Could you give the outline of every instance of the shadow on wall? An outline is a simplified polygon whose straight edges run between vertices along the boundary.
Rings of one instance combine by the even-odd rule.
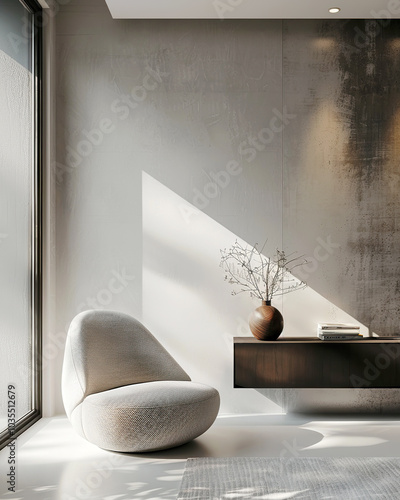
[[[361,389],[353,388],[351,389],[256,389],[256,391],[280,406],[284,412],[288,413],[311,414],[316,415],[320,414],[351,415],[359,414],[384,415],[400,415],[400,389],[386,388],[377,388],[373,389],[363,388]]]

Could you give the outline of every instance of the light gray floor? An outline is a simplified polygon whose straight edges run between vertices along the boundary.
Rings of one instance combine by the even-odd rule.
[[[283,415],[219,417],[213,427],[205,434],[193,442],[172,450],[148,454],[132,455],[107,452],[88,443],[75,434],[66,418],[43,419],[17,440],[17,494],[7,494],[6,480],[8,448],[0,451],[0,498],[14,500],[77,500],[81,499],[126,500],[145,500],[176,499],[186,459],[190,457],[263,456],[400,456],[400,421],[393,418],[387,420],[358,417],[345,418],[336,416],[323,418]]]

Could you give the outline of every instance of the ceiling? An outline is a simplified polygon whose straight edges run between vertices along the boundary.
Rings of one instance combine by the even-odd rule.
[[[374,18],[400,18],[400,0],[265,0],[105,0],[113,18],[160,19],[193,19],[197,18],[204,19],[273,19],[342,18],[346,19],[353,18],[365,19]],[[330,14],[328,10],[332,7],[340,7],[341,11],[336,14]]]

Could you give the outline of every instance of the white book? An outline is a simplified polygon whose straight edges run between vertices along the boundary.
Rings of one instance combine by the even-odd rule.
[[[318,329],[318,333],[329,334],[336,334],[341,335],[339,334],[346,335],[358,335],[360,332],[360,330],[350,329],[341,329],[337,330],[333,329]]]
[[[319,334],[318,337],[322,340],[358,340],[363,338],[364,337],[360,334],[354,335],[344,335],[326,334]]]
[[[318,323],[318,328],[322,330],[343,330],[341,329],[350,330],[359,330],[360,326],[355,324],[347,323]]]

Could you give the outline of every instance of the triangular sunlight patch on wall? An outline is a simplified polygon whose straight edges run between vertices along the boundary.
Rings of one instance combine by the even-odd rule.
[[[248,324],[248,315],[259,305],[259,301],[244,294],[233,297],[231,286],[224,281],[224,274],[220,268],[220,249],[230,247],[238,237],[149,175],[143,171],[142,175],[143,225],[143,321],[190,375],[193,380],[212,385],[220,391],[222,403],[221,413],[274,413],[282,411],[279,406],[255,391],[233,389],[233,336],[251,336]],[[317,321],[357,322],[355,320],[310,288],[287,295],[277,307],[281,307],[285,322],[283,336],[316,336]],[[275,389],[268,397],[280,399]]]

